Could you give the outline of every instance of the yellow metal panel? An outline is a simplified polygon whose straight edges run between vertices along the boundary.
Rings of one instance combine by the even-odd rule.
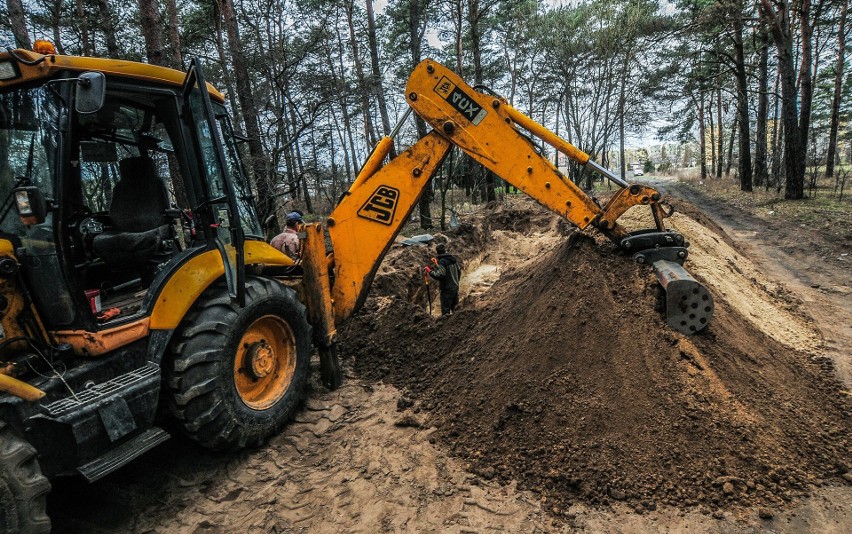
[[[341,322],[350,316],[361,304],[383,256],[406,221],[424,190],[428,180],[434,173],[450,150],[451,143],[433,131],[382,168],[354,185],[328,219],[328,227],[334,249],[335,281],[332,294],[336,322]]]
[[[15,55],[32,62],[44,56],[45,61],[33,66],[16,63],[23,76],[10,80],[0,81],[0,87],[22,83],[40,78],[52,76],[61,70],[84,71],[98,71],[105,74],[176,86],[182,86],[187,75],[183,72],[165,67],[142,63],[120,60],[100,58],[53,55],[43,56],[34,52],[20,49],[14,51]],[[220,103],[224,103],[224,96],[209,83],[208,88],[212,98]],[[14,59],[10,53],[2,53],[0,57],[0,61]]]
[[[320,340],[321,347],[328,347],[335,342],[336,330],[333,314],[333,307],[330,295],[331,283],[327,266],[323,228],[321,224],[310,224],[305,227],[306,238],[303,246],[302,261],[304,286],[307,290],[303,294],[310,322],[314,329],[314,338]]]
[[[514,121],[503,107],[504,101],[496,97],[475,91],[450,70],[434,60],[425,60],[416,66],[407,84],[406,93],[409,105],[435,129],[496,174],[550,209],[568,219],[582,229],[589,225],[601,212],[600,208],[572,182],[562,175],[550,161],[542,157],[528,139],[513,126]],[[588,160],[588,156],[575,149],[575,158]]]
[[[144,318],[137,321],[109,329],[96,332],[91,332],[83,330],[73,330],[57,331],[52,334],[58,343],[67,343],[72,346],[76,354],[87,356],[98,356],[107,354],[116,349],[147,336],[149,331],[149,318]]]
[[[393,139],[389,137],[383,137],[377,144],[362,168],[352,185],[351,189],[358,187],[362,182],[368,178],[383,166],[384,159],[386,158],[393,146]]]
[[[37,401],[45,396],[45,392],[26,383],[4,374],[0,374],[0,392],[8,393],[29,402]]]
[[[503,102],[500,107],[514,122],[538,137],[575,161],[583,165],[589,161],[590,156],[558,136],[543,126],[517,110],[508,104]]]
[[[178,326],[186,313],[204,291],[216,280],[224,275],[224,267],[221,256],[217,250],[211,250],[192,258],[175,273],[160,293],[153,307],[150,324],[150,329],[172,329]],[[260,264],[288,266],[294,263],[292,259],[268,244],[260,241],[246,241],[245,246],[245,265]],[[235,250],[229,245],[226,250],[233,256]]]

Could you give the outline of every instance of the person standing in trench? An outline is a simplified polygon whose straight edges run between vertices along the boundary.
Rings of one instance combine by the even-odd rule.
[[[451,315],[459,302],[459,285],[461,274],[461,266],[457,259],[447,252],[444,244],[438,244],[436,248],[437,257],[431,258],[432,266],[427,266],[426,270],[429,276],[439,282],[440,292],[441,311],[442,315]]]

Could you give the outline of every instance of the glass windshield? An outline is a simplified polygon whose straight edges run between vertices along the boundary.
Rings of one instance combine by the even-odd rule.
[[[20,236],[24,231],[14,207],[8,210],[11,190],[18,184],[22,185],[28,182],[40,188],[46,198],[54,198],[53,179],[56,165],[60,103],[59,97],[49,88],[43,87],[22,88],[0,93],[0,201],[5,204],[0,212],[0,231]]]
[[[181,193],[184,183],[177,162],[173,161],[174,145],[170,131],[177,132],[179,120],[174,98],[156,98],[149,94],[115,90],[110,92],[101,110],[95,114],[77,114],[77,129],[79,138],[80,202],[91,212],[109,212],[112,204],[112,192],[121,180],[121,161],[128,160],[150,159],[154,164],[157,179],[163,181],[168,193],[170,205],[189,210],[189,204]]]
[[[242,226],[247,235],[263,238],[263,234],[258,217],[254,209],[253,196],[242,164],[229,118],[224,107],[214,103],[213,107],[222,137],[226,154],[226,162],[229,172],[232,177],[237,200],[238,215],[241,220]]]

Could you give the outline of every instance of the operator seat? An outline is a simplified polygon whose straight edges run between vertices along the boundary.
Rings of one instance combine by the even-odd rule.
[[[143,263],[153,259],[160,251],[162,242],[167,239],[170,233],[170,221],[165,212],[169,207],[166,185],[157,175],[153,161],[145,156],[127,158],[119,162],[121,180],[114,186],[109,212],[112,228],[96,236],[93,241],[94,252],[108,264],[115,267],[139,266]]]

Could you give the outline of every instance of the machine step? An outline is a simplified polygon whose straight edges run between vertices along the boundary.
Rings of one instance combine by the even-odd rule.
[[[71,411],[106,398],[125,388],[130,388],[135,384],[151,378],[160,372],[159,366],[151,364],[142,367],[116,377],[108,381],[94,385],[79,392],[74,396],[66,397],[49,404],[44,407],[48,414],[52,417],[59,417]]]
[[[169,439],[170,435],[161,428],[154,427],[147,430],[141,434],[82,466],[78,467],[77,471],[90,483],[95,481],[118,469],[158,445]]]

